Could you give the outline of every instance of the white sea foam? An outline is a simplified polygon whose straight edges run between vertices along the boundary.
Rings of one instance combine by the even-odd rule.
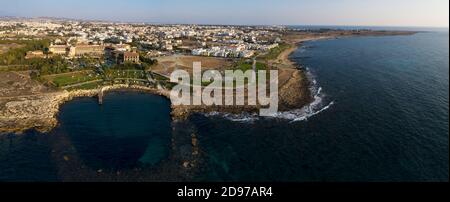
[[[221,117],[234,122],[241,122],[246,123],[253,122],[259,119],[259,117],[256,113],[254,114],[247,114],[249,113],[243,114],[235,114],[220,112],[211,112],[203,114],[207,117]]]
[[[302,121],[306,121],[312,117],[317,115],[327,110],[332,107],[335,103],[334,101],[328,102],[324,102],[326,96],[323,92],[323,88],[319,86],[317,81],[309,69],[310,68],[306,68],[306,74],[312,85],[311,84],[310,90],[313,96],[313,102],[299,109],[295,109],[290,111],[280,112],[271,117],[264,117],[267,118],[274,118],[288,120],[292,123]],[[238,122],[250,123],[260,119],[260,117],[256,114],[235,114],[216,112],[212,112],[203,115],[210,117],[219,116],[231,121]]]

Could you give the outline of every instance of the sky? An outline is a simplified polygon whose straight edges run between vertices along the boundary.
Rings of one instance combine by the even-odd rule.
[[[359,26],[412,26],[435,27],[449,27],[449,0],[0,0],[0,16],[37,17],[61,17],[79,19],[119,21],[130,22],[167,23],[179,24],[227,24],[250,25],[336,25]]]

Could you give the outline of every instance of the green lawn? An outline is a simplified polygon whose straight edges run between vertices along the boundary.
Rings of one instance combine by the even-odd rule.
[[[291,45],[283,43],[277,47],[272,49],[266,54],[259,57],[260,59],[265,60],[273,60],[277,58],[283,51],[289,48],[291,48]]]
[[[237,70],[243,70],[241,71],[246,72],[248,70],[252,70],[253,68],[253,62],[247,63],[249,62],[245,62],[241,61],[243,62],[238,62],[236,69]],[[257,72],[259,70],[267,70],[267,66],[266,64],[261,62],[257,62],[256,64],[256,68]]]
[[[91,71],[81,71],[77,72],[67,73],[54,75],[44,76],[43,78],[49,81],[58,87],[62,87],[90,81],[102,79],[103,78],[95,73],[96,72]]]
[[[141,79],[147,79],[145,71],[141,70],[114,70],[110,69],[112,70],[107,70],[105,73],[107,79],[112,80],[120,78]]]

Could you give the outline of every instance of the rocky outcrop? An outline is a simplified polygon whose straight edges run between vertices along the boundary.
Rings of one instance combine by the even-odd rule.
[[[20,132],[26,129],[33,128],[37,129],[38,131],[45,132],[50,130],[57,125],[56,115],[59,110],[59,106],[63,103],[75,97],[86,96],[94,96],[96,92],[90,91],[79,91],[73,92],[64,91],[38,95],[34,95],[26,97],[22,97],[17,99],[12,99],[6,102],[0,111],[0,132]]]
[[[102,89],[69,91],[63,91],[27,96],[23,97],[9,98],[10,99],[0,101],[0,133],[20,133],[25,130],[33,128],[41,132],[47,132],[56,127],[58,123],[57,116],[60,106],[64,103],[78,97],[93,97],[98,95],[99,90],[108,91],[120,89],[131,89],[147,91],[167,97],[168,93],[163,90],[159,90],[151,88],[139,86],[121,85],[116,85],[112,86],[107,86]]]
[[[309,88],[310,84],[305,74],[302,70],[296,70],[292,75],[290,79],[282,86],[280,86],[279,93],[280,101],[279,110],[284,111],[300,108],[306,105],[312,101],[311,93]]]

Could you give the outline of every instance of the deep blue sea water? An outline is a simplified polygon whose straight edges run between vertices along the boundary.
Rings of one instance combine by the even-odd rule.
[[[23,135],[7,135],[0,137],[0,181],[55,181],[75,174],[70,172],[79,172],[82,177],[91,177],[86,173],[100,171],[113,173],[138,168],[142,168],[154,166],[169,156],[171,141],[170,101],[160,96],[140,92],[116,91],[107,93],[104,98],[104,103],[100,106],[96,98],[78,98],[63,105],[58,116],[60,123],[58,127],[49,134],[40,134],[33,131],[29,131]],[[73,168],[68,169],[66,163]]]
[[[233,181],[239,180],[254,181],[448,181],[449,151],[449,60],[448,33],[434,32],[404,36],[347,38],[336,40],[328,40],[309,42],[301,49],[292,55],[292,59],[307,67],[314,77],[325,95],[324,104],[335,102],[330,108],[304,122],[291,123],[281,120],[263,120],[250,124],[225,121],[219,118],[215,119],[198,117],[194,119],[200,130],[200,141],[204,146],[209,158],[209,168],[206,179]]]
[[[4,135],[0,137],[0,181],[53,181],[63,179],[79,179],[88,176],[92,179],[97,179],[89,172],[122,174],[132,170],[126,177],[130,180],[140,179],[167,162],[175,161],[176,169],[184,171],[176,154],[190,155],[191,133],[197,134],[201,156],[198,167],[199,171],[191,180],[210,181],[448,181],[449,159],[449,32],[423,32],[412,36],[360,37],[308,42],[292,55],[292,59],[306,67],[317,83],[314,87],[322,89],[322,106],[334,103],[326,109],[302,122],[275,118],[241,122],[218,116],[195,115],[184,124],[171,124],[169,101],[161,97],[137,92],[108,92],[103,106],[99,106],[94,98],[80,98],[63,105],[59,117],[61,125],[50,134],[40,134],[30,131],[23,135]],[[74,171],[70,167],[81,167]]]
[[[169,101],[159,96],[143,93],[122,91],[110,93],[106,95],[103,106],[99,106],[98,101],[93,98],[82,98],[64,105],[59,116],[61,122],[57,132],[67,134],[79,153],[81,157],[88,166],[99,169],[120,169],[133,168],[141,164],[155,164],[167,156],[169,150],[171,136],[170,113]]]

